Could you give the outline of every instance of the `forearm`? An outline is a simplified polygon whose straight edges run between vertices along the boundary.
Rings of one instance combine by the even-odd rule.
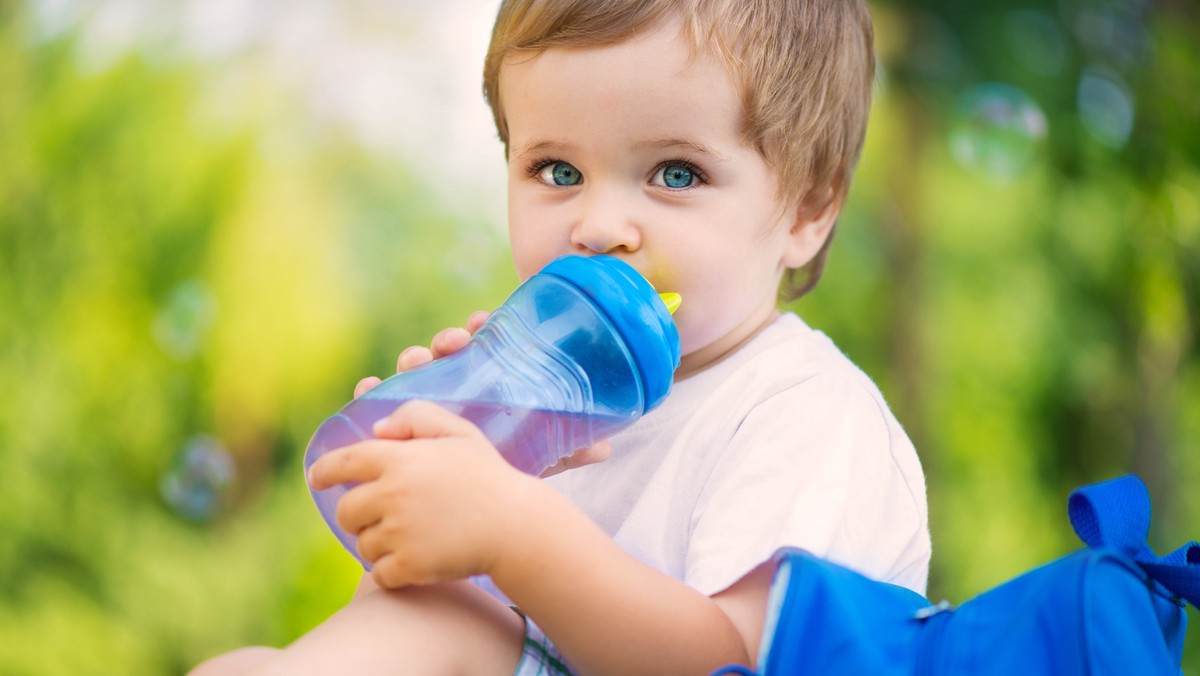
[[[521,526],[492,571],[493,580],[526,613],[536,621],[577,670],[587,674],[704,674],[725,663],[748,663],[745,645],[733,624],[712,599],[629,556],[567,499],[542,483],[530,483],[516,505]]]

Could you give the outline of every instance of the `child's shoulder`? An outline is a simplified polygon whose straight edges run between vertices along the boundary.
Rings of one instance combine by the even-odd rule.
[[[776,382],[778,387],[788,387],[812,380],[821,386],[862,388],[873,397],[881,397],[878,389],[869,376],[861,369],[824,333],[811,327],[795,313],[784,312],[755,338],[745,345],[731,361],[729,375],[740,374],[762,378]]]
[[[899,429],[879,389],[825,334],[810,327],[795,314],[783,313],[755,337],[714,367],[677,383],[665,409],[674,414],[659,418],[687,418],[689,426],[703,428],[715,438],[722,438],[746,427],[747,421],[772,416],[779,411],[787,412],[785,417],[795,420],[801,415],[823,416],[822,427],[841,419],[853,418],[863,421],[862,425],[886,434]]]
[[[744,429],[747,421],[780,417],[790,422],[825,429],[851,421],[864,434],[873,434],[888,446],[895,448],[911,445],[879,387],[824,333],[811,327],[795,314],[784,313],[721,366],[720,372],[709,374],[707,381],[688,383],[689,394],[682,393],[684,398],[692,398],[694,414],[729,421],[732,430]]]

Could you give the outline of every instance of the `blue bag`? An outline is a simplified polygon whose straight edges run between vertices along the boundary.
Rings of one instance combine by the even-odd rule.
[[[1150,499],[1141,479],[1132,475],[1077,489],[1069,498],[1068,511],[1073,527],[1087,547],[1009,581],[954,608],[945,602],[935,605],[912,590],[872,580],[800,550],[786,549],[776,554],[777,569],[769,597],[767,622],[758,660],[759,674],[770,676],[797,674],[1018,674],[1022,676],[1085,674],[1179,674],[1186,624],[1186,601],[1200,606],[1200,545],[1192,541],[1166,557],[1157,558],[1144,542],[1149,531]],[[715,673],[755,675],[746,667],[730,666]]]

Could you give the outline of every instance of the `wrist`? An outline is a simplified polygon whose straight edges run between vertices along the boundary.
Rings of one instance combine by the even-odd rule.
[[[531,572],[528,562],[537,560],[544,541],[540,534],[546,524],[547,516],[554,508],[556,492],[535,477],[517,471],[517,477],[507,488],[506,499],[502,500],[497,520],[496,543],[487,574],[503,589],[507,583],[518,583],[520,577]]]

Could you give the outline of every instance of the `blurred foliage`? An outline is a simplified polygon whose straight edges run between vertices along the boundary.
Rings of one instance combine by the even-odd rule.
[[[283,102],[246,101],[241,115],[218,125],[199,114],[214,66],[129,54],[101,68],[84,68],[73,33],[46,39],[31,36],[20,4],[0,3],[0,443],[0,580],[0,671],[6,674],[179,673],[208,655],[249,643],[282,644],[323,619],[347,599],[358,573],[315,515],[298,471],[303,444],[322,418],[346,400],[357,377],[391,370],[396,351],[501,300],[515,282],[499,231],[453,215],[432,199],[417,170],[291,120]],[[882,1],[875,4],[881,75],[867,146],[825,278],[815,293],[794,306],[878,380],[921,451],[927,473],[935,556],[929,596],[961,600],[1078,547],[1065,516],[1066,495],[1074,486],[1135,470],[1149,482],[1156,510],[1151,545],[1162,553],[1198,534],[1200,467],[1200,310],[1200,64],[1197,10],[1185,3],[1118,0],[972,4]],[[1200,635],[1193,629],[1185,668],[1200,669]]]
[[[934,555],[929,597],[962,600],[1079,546],[1065,515],[1067,493],[1080,485],[1135,471],[1147,481],[1156,510],[1149,544],[1162,554],[1197,536],[1200,512],[1195,486],[1200,478],[1200,307],[1200,100],[1193,94],[1200,85],[1200,18],[1194,5],[1117,0],[1004,3],[895,2],[874,3],[881,79],[866,149],[824,281],[797,309],[829,333],[878,380],[921,453],[928,480]],[[1200,631],[1191,630],[1185,663],[1188,670],[1200,669]]]
[[[207,656],[249,641],[281,644],[317,623],[347,599],[359,573],[316,517],[300,475],[300,452],[319,420],[347,400],[358,377],[394,370],[396,346],[426,341],[434,328],[462,322],[469,310],[497,304],[513,281],[499,233],[457,223],[426,198],[427,190],[402,167],[389,165],[332,138],[281,138],[248,113],[243,125],[206,124],[196,116],[204,73],[183,64],[156,63],[133,53],[97,73],[79,67],[78,47],[70,34],[37,43],[8,3],[0,13],[0,346],[0,456],[3,505],[0,509],[0,672],[7,674],[180,673]]]

